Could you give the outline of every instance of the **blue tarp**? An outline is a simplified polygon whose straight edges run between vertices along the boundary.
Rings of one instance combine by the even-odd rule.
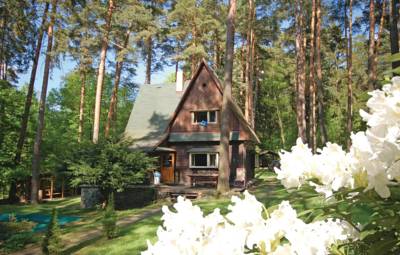
[[[37,223],[33,229],[34,232],[39,231],[46,229],[49,222],[50,222],[51,216],[52,215],[44,214],[32,213],[34,214],[16,214],[15,216],[18,222],[19,221],[24,221],[22,220],[31,221]],[[77,216],[60,216],[59,214],[58,219],[58,223],[61,227],[62,226],[68,223],[79,220],[81,218]],[[9,221],[10,215],[12,215],[8,213],[6,214],[0,214],[0,221],[4,222]]]

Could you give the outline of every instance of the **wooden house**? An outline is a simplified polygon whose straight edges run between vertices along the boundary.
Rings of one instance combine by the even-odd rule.
[[[132,148],[142,150],[159,158],[159,164],[158,168],[161,173],[161,182],[167,184],[195,185],[206,182],[216,183],[218,174],[220,130],[220,116],[223,93],[222,85],[213,71],[203,60],[190,81],[184,82],[182,73],[178,72],[176,84],[148,85],[141,86],[128,122],[124,135],[134,140]],[[231,171],[230,180],[231,184],[244,185],[254,176],[254,145],[260,142],[258,137],[245,119],[241,110],[235,102],[231,101],[229,105],[230,109],[230,165]]]

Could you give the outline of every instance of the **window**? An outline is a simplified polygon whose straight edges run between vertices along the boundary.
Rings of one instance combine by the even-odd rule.
[[[192,120],[193,124],[198,124],[205,125],[205,126],[209,123],[216,123],[217,121],[217,116],[216,111],[195,111],[197,112],[192,112]]]
[[[217,168],[218,166],[218,154],[216,153],[191,153],[190,156],[190,167],[193,168]]]

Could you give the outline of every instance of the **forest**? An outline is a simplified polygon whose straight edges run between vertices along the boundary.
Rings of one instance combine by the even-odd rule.
[[[41,174],[65,173],[70,170],[68,162],[82,145],[120,137],[123,133],[139,87],[151,84],[154,74],[164,74],[166,83],[175,81],[176,73],[165,73],[168,66],[183,71],[189,79],[203,58],[224,81],[231,83],[232,97],[241,107],[247,120],[256,131],[261,141],[258,150],[278,151],[292,147],[298,136],[314,150],[329,141],[335,142],[347,149],[350,145],[350,133],[366,129],[357,112],[366,105],[369,91],[380,88],[390,79],[400,66],[400,59],[395,54],[399,52],[398,23],[399,6],[397,0],[372,0],[368,1],[350,0],[239,0],[235,1],[201,0],[110,0],[106,1],[82,0],[5,0],[0,3],[0,184],[3,196],[15,197],[17,184],[31,176],[34,181]],[[53,70],[61,67],[67,61],[75,66],[71,72],[60,78],[61,82],[48,89]],[[20,86],[21,74],[29,74],[30,80]],[[44,63],[43,76],[38,75],[40,63]],[[138,77],[144,77],[144,84],[138,81]],[[234,4],[236,8],[228,14],[229,9]],[[138,73],[139,67],[143,67],[144,73]],[[231,72],[231,80],[225,76]]]

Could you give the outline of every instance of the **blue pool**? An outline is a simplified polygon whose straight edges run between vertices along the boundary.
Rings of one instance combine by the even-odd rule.
[[[46,229],[49,222],[50,222],[51,216],[52,215],[46,214],[42,214],[35,213],[31,214],[16,214],[15,216],[17,220],[17,221],[28,220],[26,221],[31,221],[35,223],[37,223],[33,229],[34,232],[39,231]],[[80,219],[80,217],[76,216],[60,216],[59,214],[58,219],[58,224],[61,226],[76,221]],[[6,213],[4,214],[0,214],[0,221],[8,221],[10,216],[10,214]]]

